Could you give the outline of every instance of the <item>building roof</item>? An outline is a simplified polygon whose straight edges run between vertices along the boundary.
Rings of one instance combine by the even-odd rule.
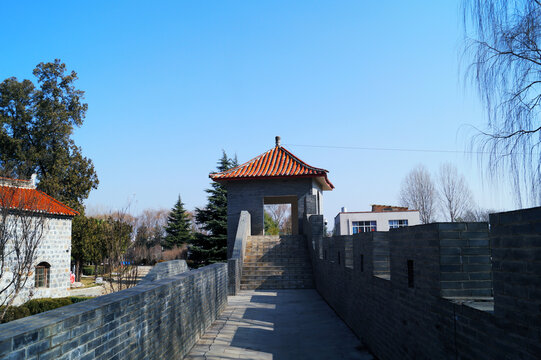
[[[389,205],[381,205],[373,204],[372,207],[372,212],[397,212],[408,211],[408,207],[395,206]]]
[[[419,212],[419,210],[413,210],[407,209],[409,210],[397,211],[344,211],[346,212],[342,211],[338,212],[337,216],[341,214],[364,214],[383,213],[387,213],[392,214],[406,212]]]
[[[7,185],[5,180],[13,180],[10,182],[14,183],[19,181],[26,182],[25,180],[16,180],[3,178],[0,184],[0,208],[5,208],[13,210],[18,210],[41,213],[68,216],[75,216],[79,214],[78,212],[65,205],[48,195],[32,187],[27,185],[23,187]]]
[[[314,167],[307,164],[280,145],[278,138],[275,147],[243,164],[223,172],[212,173],[208,176],[215,181],[221,181],[247,179],[262,179],[285,178],[313,177],[319,182],[323,190],[331,190],[335,187],[327,178],[328,171],[324,169]]]

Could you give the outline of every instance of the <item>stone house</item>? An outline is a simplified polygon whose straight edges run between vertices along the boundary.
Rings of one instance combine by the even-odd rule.
[[[30,180],[20,180],[4,178],[0,178],[0,244],[3,257],[2,270],[0,281],[0,303],[5,303],[6,299],[15,297],[12,305],[18,305],[27,301],[31,298],[62,297],[67,296],[70,285],[71,235],[72,218],[79,213],[46,194],[36,189],[35,176]],[[15,278],[14,273],[22,273],[27,274],[26,282],[17,295],[14,294],[14,285],[9,283]],[[29,262],[21,261],[21,256],[17,257],[17,248],[33,261]],[[33,255],[25,250],[31,248],[35,243]],[[26,267],[20,267],[20,263],[29,263]]]

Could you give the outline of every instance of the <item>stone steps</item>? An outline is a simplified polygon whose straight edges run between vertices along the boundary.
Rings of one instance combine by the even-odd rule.
[[[246,270],[277,270],[287,268],[292,269],[294,268],[311,269],[311,265],[308,263],[260,263],[262,264],[256,263],[246,263],[243,267],[243,271]]]
[[[252,290],[257,289],[261,290],[282,289],[305,289],[314,288],[314,284],[312,279],[308,280],[295,280],[273,279],[267,279],[267,280],[243,282],[240,286],[241,290]]]
[[[294,256],[293,257],[268,254],[265,254],[261,255],[249,255],[244,257],[245,262],[262,262],[281,261],[285,262],[302,261],[310,261],[310,259],[304,255]]]
[[[274,258],[263,256],[265,257],[253,258],[254,257],[243,260],[245,264],[253,264],[259,266],[265,266],[274,264],[280,266],[293,265],[297,264],[302,265],[312,265],[309,259],[302,258],[292,259],[290,258],[286,259],[282,259],[274,257]]]
[[[312,268],[306,247],[304,237],[300,236],[250,236],[248,238],[242,272],[241,285],[241,290],[266,289],[286,289],[313,288]]]
[[[283,280],[287,281],[300,280],[311,280],[312,276],[309,274],[300,274],[296,275],[290,274],[280,274],[276,275],[268,274],[259,274],[255,275],[249,275],[243,276],[244,283],[256,281],[273,280]]]

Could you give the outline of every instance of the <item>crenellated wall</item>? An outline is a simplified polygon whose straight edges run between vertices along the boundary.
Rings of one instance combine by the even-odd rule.
[[[322,216],[313,215],[305,219],[305,228],[311,227],[307,238],[310,251],[317,290],[379,359],[541,359],[541,207],[525,210],[491,215],[490,233],[486,223],[442,223],[416,226],[393,230],[387,233],[368,233],[328,238],[322,236]]]

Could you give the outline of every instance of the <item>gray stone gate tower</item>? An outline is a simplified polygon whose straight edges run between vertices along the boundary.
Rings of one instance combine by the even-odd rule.
[[[223,172],[209,174],[209,177],[215,181],[222,183],[228,191],[228,257],[230,257],[241,210],[249,211],[251,218],[251,235],[262,235],[264,231],[264,204],[291,204],[292,228],[292,235],[303,234],[303,220],[304,214],[322,214],[322,191],[332,190],[334,186],[327,178],[327,170],[310,166],[281,146],[279,137],[277,135],[275,147],[243,164]]]

